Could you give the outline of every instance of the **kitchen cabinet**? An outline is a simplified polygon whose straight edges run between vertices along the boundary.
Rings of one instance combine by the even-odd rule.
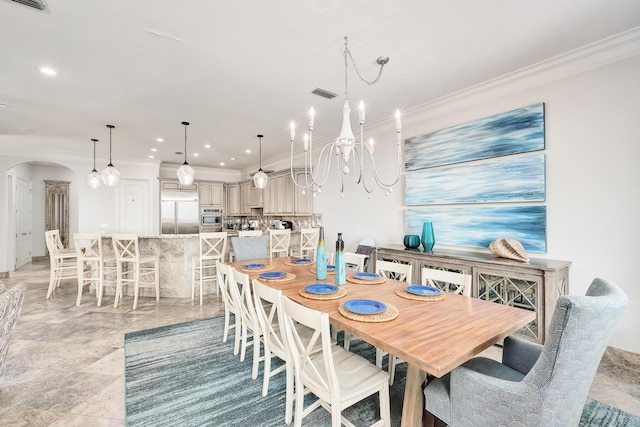
[[[251,213],[251,209],[249,205],[250,192],[251,188],[251,181],[246,181],[239,184],[240,194],[240,215],[248,215]]]
[[[224,206],[224,198],[223,183],[217,182],[203,182],[198,182],[199,202],[200,206],[208,206],[222,209]]]
[[[198,184],[194,183],[189,185],[181,185],[178,180],[160,180],[160,188],[162,192],[162,190],[185,191],[194,191],[198,190]]]
[[[558,297],[569,293],[569,272],[570,262],[544,259],[531,259],[529,263],[524,263],[494,256],[493,254],[451,250],[439,250],[433,253],[408,250],[398,244],[376,248],[375,260],[383,260],[412,265],[414,283],[421,283],[421,268],[425,267],[470,274],[472,278],[472,297],[522,308],[536,313],[536,319],[515,333],[519,336],[538,343],[543,343]]]
[[[313,212],[313,202],[312,195],[308,190],[302,195],[302,190],[295,186],[291,178],[291,173],[289,169],[275,173],[270,174],[267,186],[263,191],[263,211],[264,215],[311,215]],[[294,169],[294,173],[299,179],[303,179],[304,171],[298,171]]]
[[[241,215],[240,204],[240,189],[239,184],[226,184],[226,211],[224,212],[225,216],[234,215]]]

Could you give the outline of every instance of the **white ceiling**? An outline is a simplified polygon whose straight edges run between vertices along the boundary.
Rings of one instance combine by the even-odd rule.
[[[391,57],[378,84],[368,87],[349,68],[349,92],[353,107],[364,98],[369,123],[390,119],[396,107],[403,111],[640,25],[640,1],[634,0],[438,0],[259,0],[237,1],[183,0],[48,0],[46,13],[6,0],[0,0],[0,104],[0,145],[17,144],[22,148],[67,150],[91,159],[91,138],[98,138],[98,163],[108,158],[108,124],[113,124],[113,162],[126,159],[146,161],[154,153],[157,161],[181,164],[184,141],[183,121],[188,121],[189,164],[218,167],[220,162],[238,170],[258,163],[258,133],[263,133],[263,158],[274,157],[289,150],[288,123],[295,119],[300,130],[306,122],[306,112],[312,104],[316,110],[315,140],[333,139],[339,131],[344,88],[343,36],[349,36],[349,47],[364,77],[372,80],[377,72],[376,57],[383,55]],[[330,101],[309,93],[319,87],[341,95]],[[38,69],[46,64],[59,72],[55,77],[43,76]],[[156,143],[156,137],[164,137],[165,143]]]

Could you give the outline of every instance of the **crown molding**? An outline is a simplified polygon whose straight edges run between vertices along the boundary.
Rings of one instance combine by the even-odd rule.
[[[550,58],[501,76],[453,93],[410,109],[404,112],[405,117],[415,114],[420,114],[422,118],[438,116],[496,98],[528,89],[585,72],[590,70],[629,58],[640,54],[640,26],[632,29]]]

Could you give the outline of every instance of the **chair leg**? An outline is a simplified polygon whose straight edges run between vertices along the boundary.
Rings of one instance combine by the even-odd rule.
[[[230,327],[229,322],[230,324],[230,313],[226,306],[225,309],[225,317],[223,335],[223,342],[227,341],[229,329]]]
[[[77,297],[76,306],[80,306],[81,302],[83,285],[84,285],[84,274],[83,263],[79,261],[77,271],[78,293]]]
[[[260,360],[260,355],[261,341],[259,332],[253,330],[253,348],[254,346],[253,352],[252,375],[252,379],[256,379],[258,375],[258,371]],[[265,359],[266,361],[266,354]]]
[[[235,320],[234,331],[235,336],[234,337],[234,355],[237,355],[239,351],[240,347],[241,335],[242,335],[241,331],[242,331],[240,314],[236,313],[234,313]]]
[[[383,426],[390,426],[391,424],[390,407],[389,390],[388,386],[384,385],[379,391],[380,409],[380,416],[384,423]]]
[[[154,274],[155,285],[156,295],[156,301],[159,301],[160,297],[159,280],[159,258],[155,258],[155,270],[153,274]]]
[[[240,361],[244,361],[246,355],[247,339],[247,326],[243,324],[241,328],[242,330],[242,336],[241,340],[242,340],[241,346],[240,357]]]
[[[285,423],[290,424],[292,420],[293,415],[294,385],[294,368],[291,361],[287,361],[285,369],[286,379],[286,394]]]
[[[389,363],[388,369],[389,377],[389,385],[393,385],[394,383],[395,373],[396,359],[394,355],[390,354],[388,355]]]
[[[203,304],[203,281],[202,272],[201,270],[200,277],[199,285],[200,289],[200,306],[204,305]]]

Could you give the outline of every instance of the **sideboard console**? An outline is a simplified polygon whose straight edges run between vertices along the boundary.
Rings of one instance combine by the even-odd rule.
[[[413,265],[413,283],[421,283],[422,267],[459,272],[472,275],[471,296],[507,305],[511,305],[536,312],[536,319],[518,331],[518,335],[535,342],[544,343],[546,330],[549,325],[558,296],[569,293],[569,272],[570,262],[545,259],[532,259],[527,263],[497,257],[492,254],[458,250],[438,250],[428,254],[417,250],[409,250],[400,245],[391,245],[376,248],[375,260],[383,260]]]

